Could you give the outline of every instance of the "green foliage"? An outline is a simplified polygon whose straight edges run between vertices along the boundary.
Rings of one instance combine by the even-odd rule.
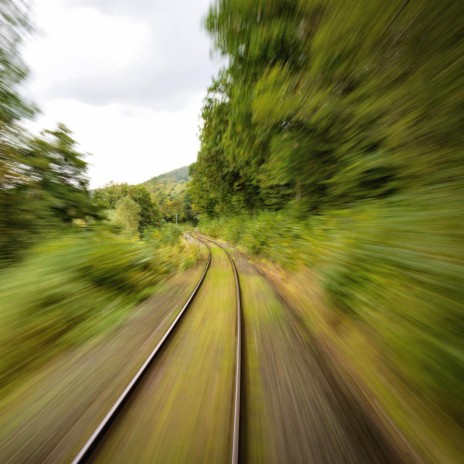
[[[198,248],[183,240],[181,230],[169,228],[157,230],[157,236],[146,241],[130,241],[122,237],[102,231],[96,233],[84,230],[78,233],[52,237],[28,251],[23,260],[0,273],[0,383],[4,386],[19,377],[31,366],[44,362],[48,358],[105,330],[130,312],[137,302],[153,293],[155,286],[166,276],[180,269],[184,269],[194,264],[197,258]]]
[[[116,214],[113,214],[113,218],[116,223],[129,231],[133,229],[133,221],[137,218],[137,230],[141,235],[146,228],[160,225],[160,213],[157,207],[153,202],[147,189],[141,185],[117,184],[110,184],[102,188],[96,189],[93,193],[93,197],[95,201],[108,210],[116,210]],[[131,204],[135,202],[137,207]]]
[[[222,75],[209,89],[202,111],[202,117],[205,122],[201,134],[201,149],[196,163],[191,166],[191,173],[194,180],[190,188],[190,193],[195,199],[195,208],[210,215],[223,213],[230,209],[231,205],[230,201],[234,185],[232,183],[234,174],[231,170],[231,162],[227,159],[222,143],[222,139],[227,126],[229,107],[227,93],[228,84],[226,75]]]
[[[295,198],[308,212],[346,206],[373,198],[385,198],[400,192],[414,191],[418,196],[433,186],[444,183],[462,186],[463,169],[462,154],[464,123],[461,110],[462,66],[458,65],[463,49],[460,41],[462,4],[453,1],[389,2],[320,2],[315,0],[283,1],[219,0],[211,7],[206,24],[217,49],[229,58],[229,64],[213,84],[204,103],[200,155],[193,171],[192,200],[198,210],[212,216],[232,210],[280,209]]]
[[[351,209],[333,211],[301,221],[291,209],[277,213],[263,213],[254,218],[249,216],[227,217],[201,222],[200,229],[207,234],[238,244],[248,252],[271,260],[293,270],[305,265],[313,270],[326,294],[329,307],[336,319],[350,318],[367,327],[375,336],[388,363],[423,400],[440,404],[449,415],[457,419],[464,413],[464,405],[461,394],[463,386],[460,374],[464,361],[463,325],[464,299],[464,237],[457,212],[463,207],[461,199],[448,199],[447,208],[436,209],[430,195],[411,205],[408,196],[393,199],[372,201]],[[422,234],[418,240],[418,229]]]
[[[128,196],[122,198],[116,203],[112,221],[115,225],[119,227],[127,234],[131,237],[136,237],[138,234],[138,230],[140,219],[140,206]]]
[[[16,124],[19,119],[32,116],[35,108],[19,94],[18,87],[27,75],[27,69],[20,56],[19,51],[20,46],[31,30],[28,17],[28,1],[3,0],[0,6],[0,121],[0,147],[1,174],[0,183],[6,182],[6,174],[10,167],[4,151],[10,138],[18,136]]]
[[[23,62],[19,53],[20,46],[31,30],[28,17],[29,2],[20,0],[4,0],[0,6],[0,266],[11,263],[17,259],[24,250],[49,232],[68,227],[74,222],[86,223],[90,220],[99,218],[99,213],[89,195],[86,174],[87,165],[83,155],[78,151],[70,131],[63,125],[59,125],[55,131],[44,131],[40,137],[31,137],[19,123],[22,119],[32,117],[36,109],[20,95],[19,90],[21,84],[27,75],[27,69]]]
[[[30,209],[22,197],[16,186],[21,183],[22,177],[18,169],[22,156],[22,136],[17,124],[22,117],[31,117],[34,112],[33,106],[24,100],[18,92],[18,88],[27,75],[27,70],[20,56],[18,51],[23,39],[30,31],[26,4],[8,0],[4,0],[0,6],[0,262],[10,258],[14,255],[17,248],[27,240],[26,234],[15,234],[16,230],[22,230],[23,226],[28,224]],[[10,219],[13,227],[7,227]]]
[[[430,0],[408,1],[216,0],[211,8],[205,23],[216,50],[227,58],[227,66],[215,79],[203,104],[200,154],[192,169],[191,194],[194,208],[201,215],[200,226],[205,232],[238,243],[249,252],[273,260],[287,267],[308,266],[317,277],[332,318],[364,327],[380,345],[386,363],[423,404],[439,404],[447,421],[459,422],[464,413],[462,373],[464,362],[462,336],[464,252],[461,221],[464,193],[464,124],[462,90],[464,86],[462,26],[463,2]]]
[[[176,222],[176,213],[178,222],[194,221],[190,195],[187,192],[187,184],[190,179],[189,174],[189,166],[185,166],[180,168],[153,178],[147,181],[142,184],[150,193],[154,202],[158,205],[162,218],[168,222]]]
[[[43,131],[42,136],[29,139],[24,139],[20,148],[11,146],[10,151],[17,151],[20,155],[9,159],[17,177],[0,190],[2,208],[0,212],[0,263],[9,263],[17,259],[22,251],[48,233],[71,226],[76,222],[83,224],[96,219],[100,219],[100,210],[92,201],[88,188],[88,180],[86,176],[87,163],[84,159],[84,155],[79,152],[69,130],[63,125],[59,125],[55,131]]]
[[[90,197],[88,189],[88,180],[86,175],[87,163],[84,159],[84,155],[77,151],[76,143],[71,136],[71,131],[61,123],[55,131],[45,131],[42,138],[36,138],[31,141],[24,157],[24,174],[28,177],[27,188],[36,199],[44,203],[51,214],[60,222],[69,223],[77,219],[85,219],[90,217],[99,218],[98,209],[94,205]]]

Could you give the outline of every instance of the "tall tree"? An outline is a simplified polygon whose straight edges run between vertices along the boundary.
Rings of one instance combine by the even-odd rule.
[[[18,88],[27,75],[27,68],[21,58],[20,53],[20,47],[25,36],[30,32],[31,28],[28,18],[28,3],[21,1],[5,0],[0,3],[0,194],[3,199],[2,203],[7,200],[8,189],[22,181],[18,165],[21,161],[21,152],[19,148],[22,144],[20,131],[17,126],[19,119],[31,117],[35,111],[34,106],[20,95]]]
[[[0,3],[0,264],[13,258],[19,249],[26,244],[29,238],[31,208],[24,195],[23,150],[27,143],[17,123],[23,118],[30,118],[36,109],[19,94],[19,87],[27,75],[27,68],[21,58],[20,49],[23,39],[32,30],[28,18],[28,4],[21,1],[5,0]]]
[[[33,192],[38,203],[41,201],[58,221],[65,223],[69,223],[76,219],[85,219],[89,217],[99,218],[98,209],[91,199],[88,188],[87,165],[83,154],[77,150],[77,143],[72,137],[71,131],[64,124],[59,124],[56,130],[48,130],[43,132],[42,137],[32,139],[27,150],[24,159],[26,161],[25,170],[29,180],[28,186],[30,191]]]

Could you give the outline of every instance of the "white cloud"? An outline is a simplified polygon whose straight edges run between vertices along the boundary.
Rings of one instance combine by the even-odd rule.
[[[90,7],[65,7],[64,1],[52,0],[36,8],[37,14],[35,21],[39,26],[41,35],[25,50],[24,57],[34,72],[33,91],[44,92],[63,82],[79,80],[88,80],[92,78],[109,79],[116,77],[118,73],[136,66],[151,63],[162,69],[163,63],[161,52],[155,49],[149,25],[137,19],[105,15]]]
[[[217,67],[209,58],[210,43],[199,23],[207,8],[206,0],[171,0],[167,2],[137,0],[129,3],[103,0],[37,0],[33,19],[41,34],[25,49],[24,56],[33,73],[27,91],[42,109],[42,114],[34,124],[34,130],[53,127],[60,121],[70,128],[83,150],[91,153],[89,173],[93,189],[110,181],[137,183],[194,161],[199,147],[197,135],[202,98]]]
[[[198,95],[191,99],[190,104],[178,112],[157,111],[147,108],[117,104],[101,106],[93,106],[73,100],[55,100],[47,106],[47,114],[38,119],[37,126],[44,127],[54,127],[57,121],[64,121],[73,131],[80,145],[80,150],[91,153],[88,160],[92,188],[101,186],[111,181],[119,182],[138,183],[147,180],[155,175],[192,163],[195,159],[199,144],[197,136],[198,114],[202,96]]]

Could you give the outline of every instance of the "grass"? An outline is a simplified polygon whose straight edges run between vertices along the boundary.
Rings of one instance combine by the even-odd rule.
[[[4,392],[12,388],[13,383],[29,371],[67,348],[77,345],[113,326],[130,312],[135,304],[149,296],[164,278],[177,270],[184,269],[196,262],[198,249],[182,239],[180,229],[169,227],[152,233],[143,241],[137,240],[131,241],[105,231],[95,232],[81,231],[60,237],[55,237],[41,243],[30,250],[21,262],[2,271],[0,279],[0,381]]]
[[[444,443],[461,431],[464,412],[462,371],[464,364],[464,348],[462,334],[464,330],[464,241],[459,211],[463,210],[459,195],[441,197],[439,192],[435,191],[411,202],[409,197],[398,197],[387,200],[366,202],[341,211],[332,211],[316,216],[304,217],[296,210],[261,214],[255,217],[237,217],[201,222],[200,227],[203,232],[233,242],[254,256],[276,264],[296,275],[302,269],[309,270],[312,281],[306,283],[306,289],[314,284],[323,303],[317,307],[308,299],[304,312],[312,331],[328,333],[332,344],[342,351],[351,347],[345,354],[362,371],[357,359],[363,359],[363,350],[374,350],[378,355],[369,366],[372,372],[363,371],[365,378],[388,373],[390,383],[383,389],[376,387],[392,417],[397,417],[403,429],[423,428],[432,431],[435,419],[446,426],[433,432],[444,447],[457,446]],[[417,415],[405,416],[391,400],[391,389],[397,389],[404,398],[413,397]],[[413,422],[418,419],[430,422],[424,426]]]

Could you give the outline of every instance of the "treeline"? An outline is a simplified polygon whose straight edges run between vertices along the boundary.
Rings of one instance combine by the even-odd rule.
[[[82,154],[76,150],[76,145],[69,130],[62,124],[55,131],[46,131],[38,138],[23,134],[19,146],[7,141],[3,146],[6,155],[2,161],[2,175],[0,193],[0,199],[2,211],[0,215],[0,262],[7,263],[14,261],[22,251],[48,233],[70,227],[74,223],[96,220],[102,219],[101,210],[93,201],[89,193],[86,172],[87,164]]]
[[[93,199],[96,205],[104,209],[106,216],[113,228],[127,235],[142,237],[154,227],[160,227],[169,223],[179,223],[196,222],[193,214],[190,196],[186,189],[185,180],[178,183],[175,179],[171,182],[158,182],[153,179],[139,185],[119,184],[111,183],[92,192]]]
[[[94,201],[108,212],[110,221],[118,228],[132,236],[143,235],[146,228],[151,227],[160,226],[162,219],[160,212],[151,197],[147,189],[140,185],[118,184],[110,184],[102,188],[96,189],[93,193]]]
[[[206,22],[215,50],[227,58],[228,64],[210,86],[202,111],[201,151],[191,170],[192,178],[191,193],[195,209],[210,216],[241,211],[278,210],[291,203],[306,212],[319,212],[332,208],[345,207],[366,199],[383,198],[397,194],[461,188],[463,139],[462,84],[462,2],[446,0],[384,1],[255,0],[219,0],[211,7]]]

